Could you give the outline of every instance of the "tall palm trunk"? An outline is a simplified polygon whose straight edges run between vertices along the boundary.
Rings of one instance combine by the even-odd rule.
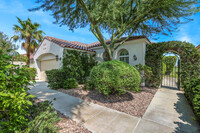
[[[26,63],[29,68],[30,66],[30,38],[28,38],[27,41],[28,46],[27,53],[27,62]]]

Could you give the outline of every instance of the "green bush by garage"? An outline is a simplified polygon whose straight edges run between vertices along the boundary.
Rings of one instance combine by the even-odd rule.
[[[113,60],[113,61],[104,62],[92,68],[90,75],[90,85],[91,85],[99,91],[99,92],[104,94],[105,95],[113,94],[115,93],[122,94],[126,93],[127,90],[132,91],[139,91],[140,81],[140,75],[138,71],[132,66],[128,64],[117,60]]]
[[[61,88],[66,89],[77,88],[78,86],[78,84],[84,84],[86,81],[87,77],[89,77],[89,74],[91,70],[97,63],[94,59],[94,55],[93,54],[89,55],[86,53],[81,52],[73,50],[65,50],[63,56],[63,68],[61,69],[57,69],[46,71],[47,78],[47,82],[48,82],[50,88],[54,89],[58,89]]]
[[[184,87],[186,98],[188,99],[192,106],[195,114],[196,114],[198,120],[200,123],[200,78],[196,78],[198,79],[191,79],[190,81],[186,82],[185,81]]]

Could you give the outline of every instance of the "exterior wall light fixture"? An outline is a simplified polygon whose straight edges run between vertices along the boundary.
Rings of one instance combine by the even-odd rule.
[[[135,55],[133,55],[134,62],[135,61],[137,60],[137,56]]]
[[[60,59],[57,54],[56,56],[56,61],[61,60],[61,56]]]

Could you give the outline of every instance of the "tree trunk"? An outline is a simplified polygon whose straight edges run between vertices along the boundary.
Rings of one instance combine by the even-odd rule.
[[[29,68],[30,66],[30,37],[27,41],[28,46],[27,53],[27,62],[26,63]]]
[[[106,52],[108,57],[108,61],[112,61],[113,55],[113,53],[112,53],[110,48],[108,46],[107,49],[104,51]]]
[[[27,55],[27,63],[26,63],[29,68],[30,66],[30,50],[28,48]]]

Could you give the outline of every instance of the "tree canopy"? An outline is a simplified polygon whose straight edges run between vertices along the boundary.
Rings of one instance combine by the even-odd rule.
[[[33,54],[35,50],[36,50],[39,45],[39,42],[41,42],[43,38],[43,33],[45,33],[41,30],[38,30],[38,29],[40,25],[41,24],[35,23],[37,22],[33,23],[32,22],[29,18],[27,20],[23,21],[19,18],[17,16],[18,22],[21,25],[14,25],[13,29],[15,30],[16,35],[13,36],[13,39],[16,41],[25,41],[23,42],[21,47],[26,51],[28,59],[27,62],[28,67],[30,63],[30,54]]]
[[[9,51],[9,54],[15,55],[16,53],[16,51],[14,51],[18,49],[18,47],[14,44],[13,43],[12,39],[10,39],[7,35],[2,32],[0,32],[0,48],[4,54],[5,53],[8,51]]]
[[[38,10],[42,9],[45,11],[52,11],[52,16],[56,19],[55,23],[62,25],[67,25],[71,31],[72,30],[89,26],[92,32],[100,42],[103,46],[108,55],[109,60],[111,60],[113,55],[114,50],[123,44],[130,36],[137,35],[141,35],[150,36],[154,34],[161,34],[167,35],[171,33],[176,29],[179,24],[190,21],[189,15],[190,16],[198,12],[199,12],[199,0],[37,0],[37,3],[40,3],[40,6],[32,9],[30,11]],[[104,33],[109,33],[111,41],[110,45],[106,45]],[[119,39],[126,34],[128,36],[122,40]],[[119,41],[121,42],[117,45],[114,44]]]

